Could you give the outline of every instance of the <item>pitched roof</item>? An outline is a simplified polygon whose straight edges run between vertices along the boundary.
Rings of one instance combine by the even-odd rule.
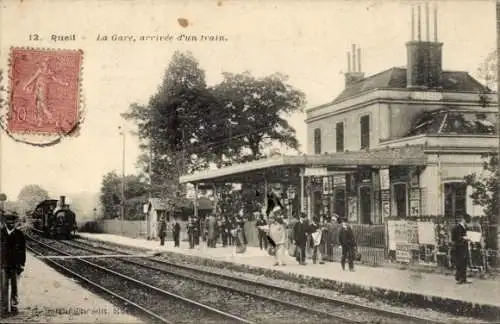
[[[393,67],[393,68],[383,71],[352,84],[344,89],[334,100],[333,102],[337,102],[342,101],[350,97],[366,92],[377,89],[406,89],[407,83],[406,75],[407,69],[405,68],[401,68]],[[477,92],[482,91],[491,92],[491,90],[480,83],[466,72],[460,71],[442,71],[442,91],[465,92]]]

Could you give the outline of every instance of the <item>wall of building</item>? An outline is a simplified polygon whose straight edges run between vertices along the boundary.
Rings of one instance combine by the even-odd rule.
[[[440,192],[440,185],[447,182],[463,181],[464,177],[473,173],[481,173],[483,169],[482,166],[483,160],[479,154],[439,154],[432,154],[428,156],[429,165],[425,168],[420,177],[420,185],[422,189],[422,215],[439,215],[443,214],[444,198],[443,193]],[[473,216],[482,216],[482,208],[473,204],[472,200],[469,196],[471,192],[472,188],[468,188],[466,203],[467,213]]]
[[[417,92],[380,90],[332,105],[326,105],[320,108],[307,111],[307,140],[308,154],[314,154],[314,129],[321,128],[321,153],[336,153],[336,132],[335,128],[337,122],[344,122],[344,150],[355,151],[360,150],[360,117],[366,114],[370,114],[370,148],[374,148],[380,145],[386,146],[384,141],[397,139],[407,134],[418,115],[426,111],[431,111],[444,108],[463,109],[469,110],[474,108],[484,111],[496,111],[496,107],[491,105],[487,108],[480,107],[477,94],[463,93],[440,93],[439,99],[422,97],[423,94],[437,94],[434,92]]]
[[[377,147],[380,136],[380,130],[384,128],[385,122],[381,123],[381,117],[387,117],[382,112],[382,116],[380,112],[387,110],[386,106],[376,103],[371,105],[339,114],[326,117],[325,118],[313,121],[307,124],[307,154],[314,154],[314,131],[317,127],[321,129],[321,154],[328,153],[336,153],[336,125],[339,121],[344,123],[344,150],[355,151],[359,151],[361,144],[361,137],[360,118],[365,115],[370,115],[370,148]]]

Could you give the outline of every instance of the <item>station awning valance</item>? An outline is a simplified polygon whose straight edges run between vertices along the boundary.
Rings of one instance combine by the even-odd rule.
[[[180,183],[200,183],[204,182],[211,183],[238,182],[259,181],[266,179],[267,181],[288,182],[292,180],[296,181],[299,176],[300,170],[306,167],[326,167],[332,171],[352,171],[359,167],[371,167],[394,166],[399,165],[418,166],[427,165],[427,158],[423,148],[419,146],[407,146],[409,147],[380,149],[367,151],[349,152],[345,152],[321,155],[281,156],[275,157],[234,165],[228,167],[200,172],[189,175],[180,176]]]

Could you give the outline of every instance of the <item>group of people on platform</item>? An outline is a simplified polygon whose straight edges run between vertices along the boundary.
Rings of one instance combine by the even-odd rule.
[[[288,245],[288,253],[295,258],[298,263],[302,265],[306,265],[306,250],[307,246],[312,247],[312,260],[314,264],[319,263],[324,263],[321,254],[320,245],[327,239],[333,239],[326,236],[335,232],[330,227],[335,226],[335,222],[341,225],[338,235],[338,243],[342,250],[341,266],[345,271],[345,264],[347,260],[350,271],[354,271],[354,262],[357,252],[356,240],[352,229],[349,225],[346,219],[337,216],[320,218],[314,216],[310,221],[307,217],[305,213],[301,213],[299,217],[295,217],[289,222],[279,211],[272,214],[269,219],[269,225],[262,214],[256,222],[258,231],[259,245],[261,249],[269,249],[270,254],[274,255],[276,260],[275,265],[285,265],[284,260],[286,248]]]
[[[275,258],[275,265],[285,265],[284,258],[288,246],[288,254],[294,256],[297,262],[302,265],[306,265],[306,246],[312,247],[312,260],[314,264],[323,262],[320,246],[325,242],[337,242],[342,251],[341,266],[344,271],[347,262],[350,271],[354,271],[354,261],[360,257],[358,252],[354,233],[347,220],[337,215],[307,218],[306,214],[301,212],[299,216],[292,217],[291,221],[284,217],[281,211],[272,212],[267,218],[262,212],[255,212],[258,214],[255,225],[257,229],[259,246],[261,250],[268,250]],[[200,239],[206,242],[208,248],[215,248],[220,237],[223,247],[235,245],[237,253],[244,253],[248,244],[244,228],[245,220],[237,214],[233,217],[221,216],[211,213],[207,218],[188,217],[186,228],[190,250],[200,245]],[[466,225],[467,217],[460,217],[460,220],[452,232],[452,240],[454,244],[457,283],[467,283],[466,274],[468,252],[467,247]],[[181,228],[177,218],[172,227],[175,247],[179,247]],[[161,245],[164,245],[166,233],[166,221],[161,221],[160,232]],[[327,256],[333,255],[333,244],[325,244]],[[335,232],[337,237],[332,237]]]
[[[257,229],[259,245],[261,249],[272,249],[271,254],[275,256],[277,265],[285,265],[284,258],[288,246],[288,254],[293,255],[299,264],[306,265],[306,246],[312,247],[312,257],[313,263],[324,263],[321,256],[320,245],[326,240],[332,241],[336,238],[328,237],[334,231],[329,229],[333,226],[339,226],[334,223],[342,224],[337,239],[342,250],[341,267],[345,269],[346,260],[350,270],[354,272],[354,261],[356,257],[356,242],[354,234],[346,219],[337,216],[308,219],[305,213],[301,213],[298,217],[294,217],[289,223],[280,210],[266,217],[260,212],[256,212],[257,216],[255,225]],[[208,248],[216,248],[219,238],[223,247],[230,246],[235,246],[237,254],[245,252],[248,243],[244,228],[245,219],[239,215],[231,217],[218,215],[211,213],[205,218],[190,216],[186,225],[186,230],[190,250],[200,245],[200,240],[206,242]],[[181,229],[179,221],[175,219],[172,232],[176,248],[180,246],[180,235]],[[166,234],[166,222],[162,220],[159,227],[160,244],[164,245]],[[330,249],[327,254],[332,254]]]
[[[241,216],[237,215],[233,217],[223,216],[217,216],[213,212],[205,218],[190,216],[186,225],[186,231],[190,249],[192,249],[200,245],[200,240],[206,242],[208,248],[216,248],[220,237],[223,247],[230,246],[237,246],[237,252],[242,253],[246,249],[247,239],[244,229],[245,220]],[[181,228],[178,219],[175,218],[172,231],[175,247],[180,247],[180,236]],[[167,230],[166,221],[161,220],[159,230],[160,244],[164,245]]]

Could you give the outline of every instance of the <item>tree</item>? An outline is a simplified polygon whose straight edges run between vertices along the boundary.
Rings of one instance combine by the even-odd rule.
[[[282,143],[290,148],[297,149],[299,145],[294,130],[285,119],[286,115],[302,110],[305,103],[305,95],[287,83],[287,77],[277,73],[258,79],[247,73],[235,74],[225,73],[223,82],[208,89],[205,80],[205,73],[191,54],[176,52],[167,69],[162,83],[147,105],[132,104],[127,113],[122,115],[125,119],[134,121],[138,127],[137,136],[146,143],[140,145],[143,152],[138,161],[139,166],[151,176],[151,192],[174,203],[180,202],[180,197],[185,191],[184,186],[179,185],[179,176],[206,168],[213,163],[220,167],[229,165],[235,162],[246,162],[264,157],[266,146],[275,142]]]
[[[477,71],[479,79],[484,82],[487,87],[496,91],[497,87],[497,51],[495,50],[488,54],[484,61],[482,62]]]
[[[210,115],[217,108],[217,102],[208,90],[205,81],[205,73],[199,66],[195,58],[189,53],[176,52],[173,57],[166,71],[163,81],[158,90],[150,99],[148,105],[144,106],[136,104],[131,105],[128,112],[122,116],[126,119],[134,121],[138,127],[138,137],[148,143],[140,148],[152,151],[151,163],[152,167],[151,174],[152,190],[163,197],[175,198],[178,192],[183,191],[178,182],[178,176],[208,166],[201,149],[187,151],[187,147],[193,143],[199,142],[200,132],[204,131],[202,127],[203,119]],[[150,159],[149,154],[145,153],[139,160],[145,171]]]
[[[228,159],[234,158],[239,162],[243,162],[258,159],[264,156],[263,151],[265,142],[269,140],[284,144],[289,148],[298,150],[299,144],[295,135],[295,130],[284,117],[298,111],[302,111],[305,104],[305,94],[287,83],[287,76],[277,73],[261,78],[255,78],[249,72],[238,74],[224,73],[224,80],[212,88],[220,103],[224,108],[222,117],[217,128],[225,130],[211,140],[216,142],[220,140],[225,144],[210,148],[215,155],[221,156],[228,155]],[[230,141],[223,141],[229,137]],[[214,134],[208,133],[211,137]]]
[[[498,221],[497,217],[499,212],[499,182],[498,155],[491,153],[484,156],[485,160],[483,167],[483,172],[479,173],[473,173],[465,177],[465,182],[473,188],[471,196],[473,203],[482,207],[489,226],[486,244],[487,248],[497,250],[498,248],[498,235],[497,231]],[[497,263],[496,258],[493,263]]]
[[[18,212],[23,216],[26,212],[34,210],[37,204],[44,200],[49,199],[49,195],[47,191],[40,186],[35,184],[31,184],[23,187],[20,191],[17,199],[19,208]]]
[[[108,172],[103,178],[101,188],[100,201],[102,206],[104,218],[117,218],[120,214],[120,209],[122,201],[121,192],[122,178],[117,175],[116,172]],[[133,175],[129,175],[125,177],[125,219],[136,219],[142,217],[142,205],[147,202],[147,196],[148,188],[147,184],[142,181],[139,176]]]

